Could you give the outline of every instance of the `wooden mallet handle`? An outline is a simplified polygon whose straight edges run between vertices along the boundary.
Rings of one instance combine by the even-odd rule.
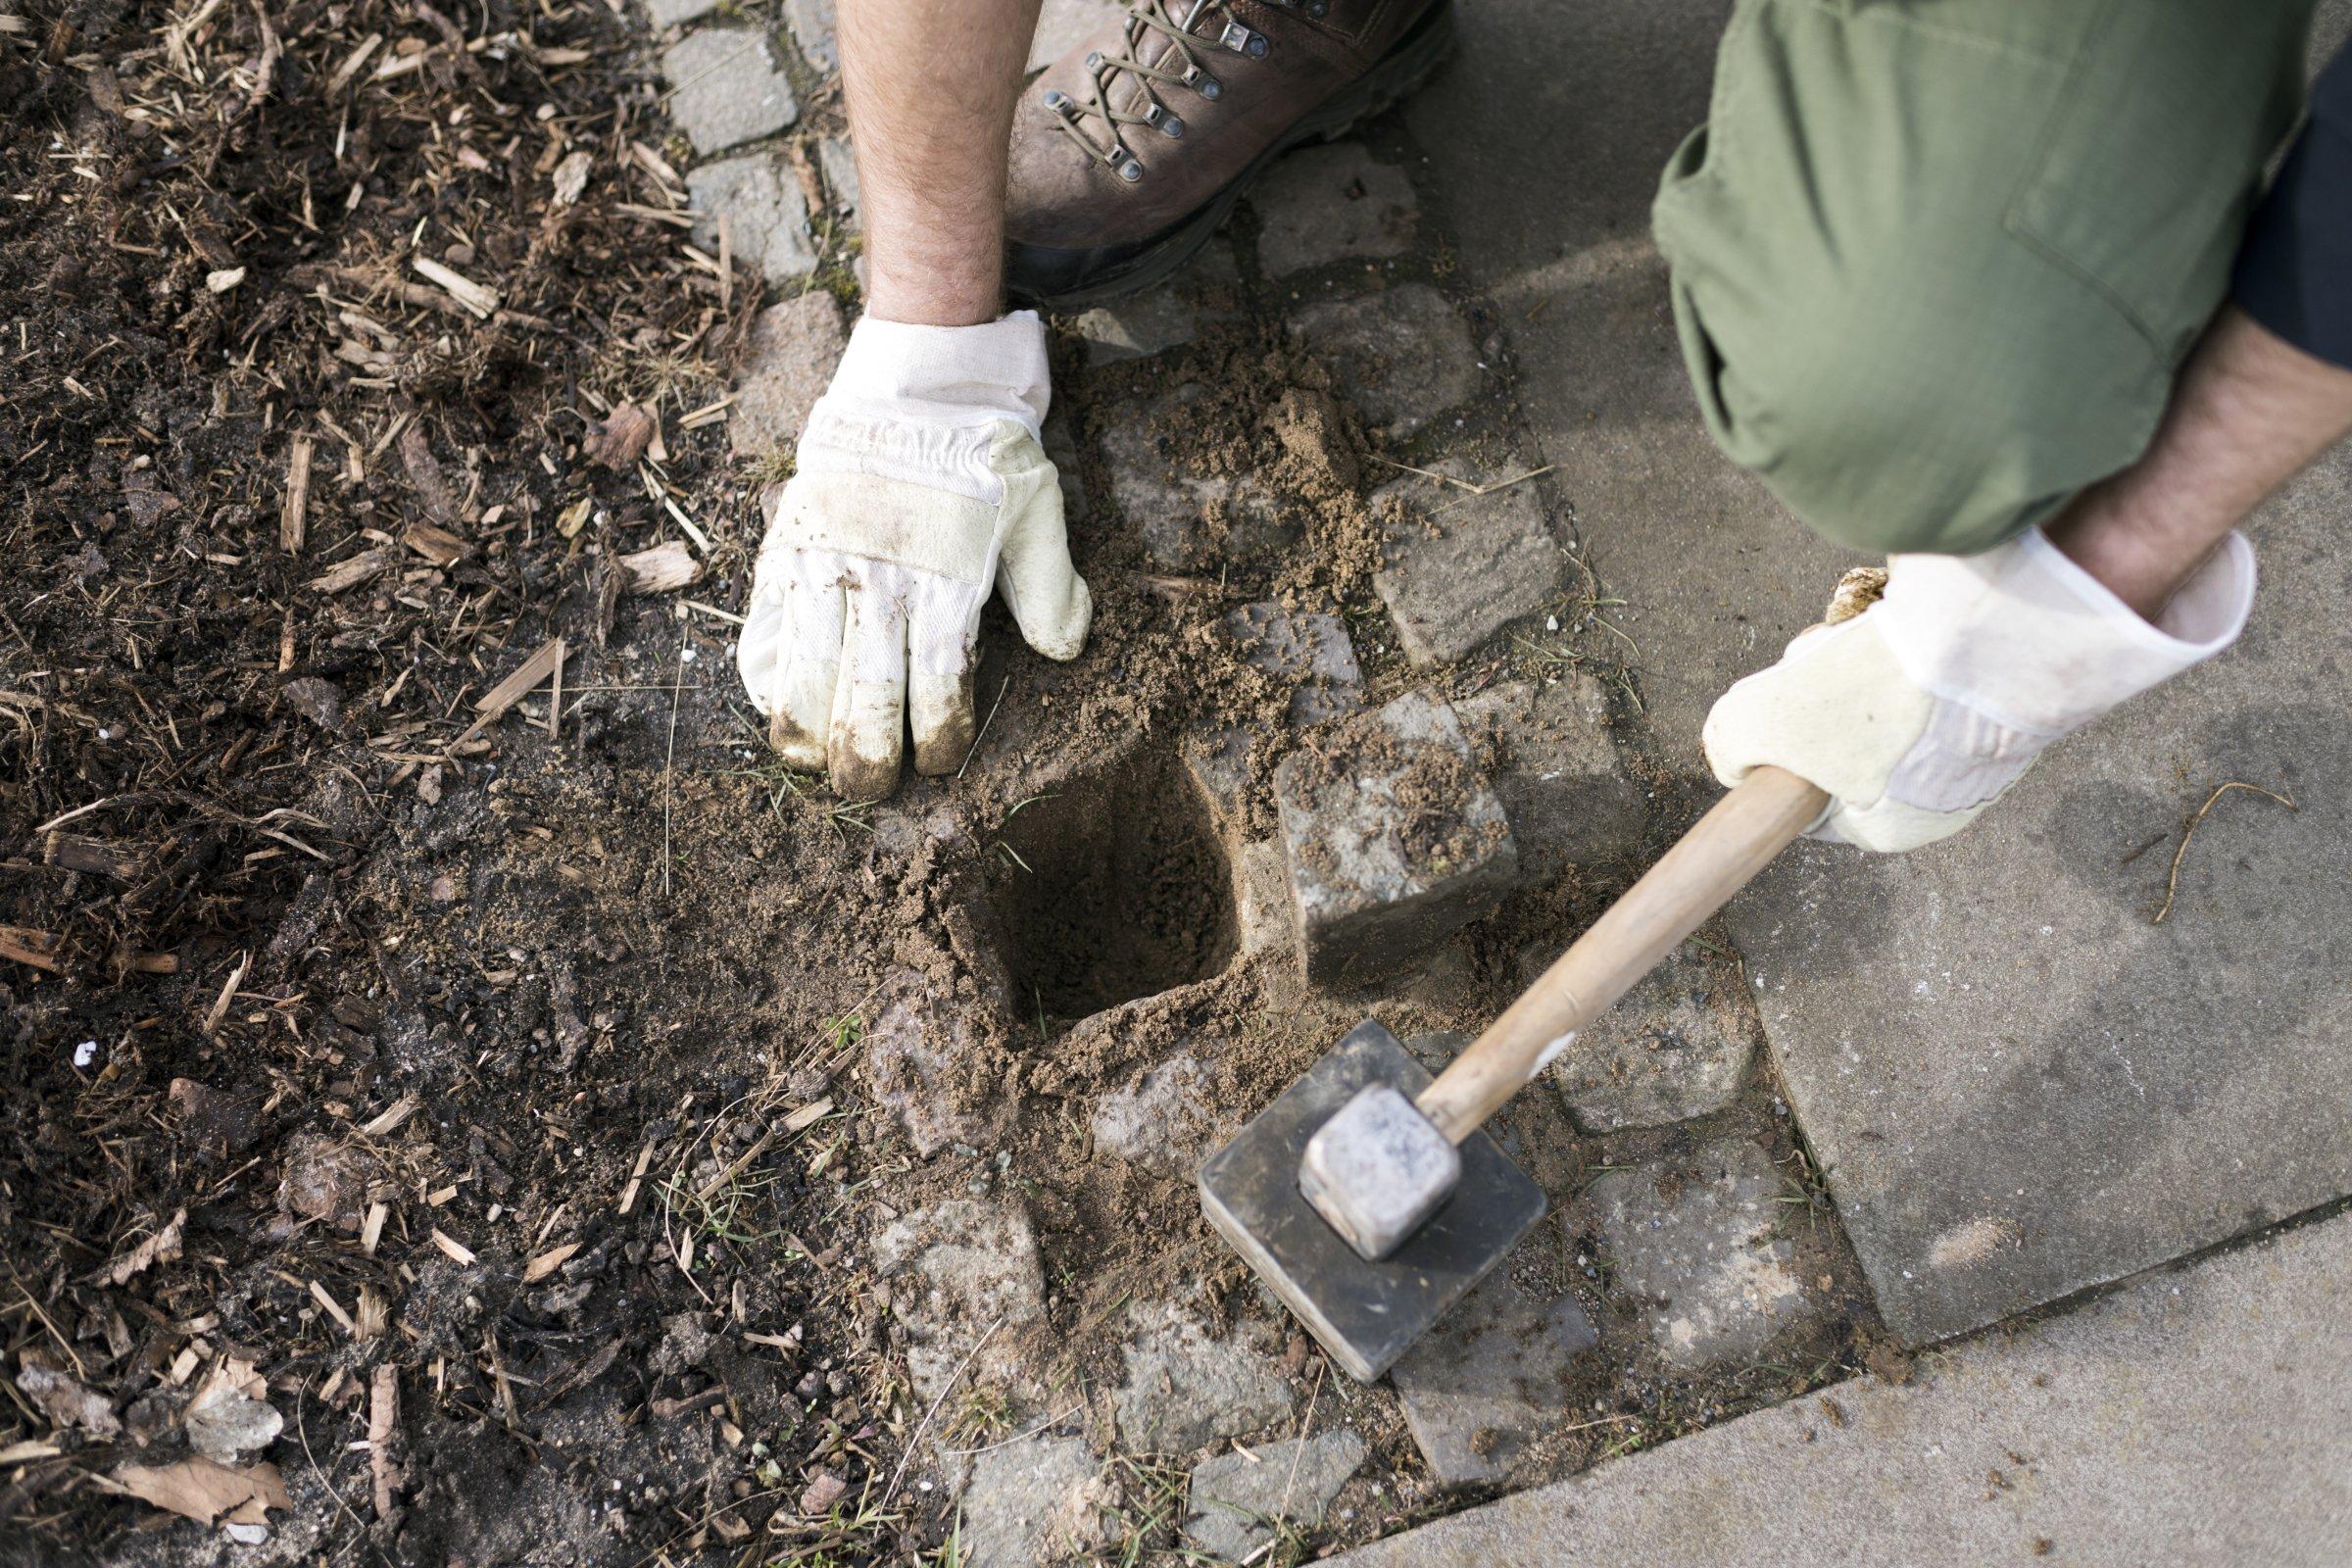
[[[1723,798],[1417,1098],[1416,1107],[1457,1147],[1583,1030],[1733,896],[1824,811],[1829,798],[1821,789],[1784,770],[1762,765]]]

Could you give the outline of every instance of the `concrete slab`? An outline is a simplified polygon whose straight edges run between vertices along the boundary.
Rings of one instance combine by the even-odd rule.
[[[1728,911],[1792,1107],[1815,1147],[1888,1325],[1912,1343],[1941,1338],[2122,1275],[2352,1192],[2352,992],[2341,981],[2352,941],[2352,890],[2341,852],[2352,839],[2352,800],[2333,784],[2352,771],[2352,670],[2341,652],[2340,599],[2351,573],[2340,521],[2352,506],[2352,454],[2343,454],[2289,490],[2255,525],[2267,578],[2254,622],[2237,651],[2055,749],[1984,822],[1948,843],[1890,861],[1808,846],[1786,858]],[[2189,846],[2169,918],[2154,925],[2183,823],[2217,784],[2233,778],[2288,794],[2299,812],[2239,790],[2218,804]]]
[[[1540,1560],[1542,1544],[1574,1543],[1576,1559],[1636,1568],[1882,1568],[1886,1565],[2057,1562],[2087,1568],[2231,1568],[2250,1563],[2312,1565],[2342,1562],[2352,1539],[2352,1358],[2342,1353],[2345,1319],[2352,1313],[2352,1217],[2340,1216],[2135,1284],[2086,1308],[1926,1359],[1908,1386],[1862,1379],[1334,1558],[1349,1568],[1454,1568]]]
[[[1111,27],[1123,14],[1125,7],[1116,0],[1043,0],[1026,67],[1031,72],[1040,71],[1098,32]]]
[[[1282,159],[1253,191],[1250,201],[1261,220],[1257,254],[1265,274],[1273,278],[1349,259],[1370,260],[1402,256],[1413,243],[1418,202],[1403,169],[1375,161],[1362,143],[1348,142],[1302,149]]]

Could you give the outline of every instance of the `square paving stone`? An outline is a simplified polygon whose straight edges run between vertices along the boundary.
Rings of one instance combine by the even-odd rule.
[[[1005,1389],[1021,1398],[1038,1392],[1035,1380],[1037,1338],[1045,1323],[1044,1292],[1033,1228],[1025,1208],[1017,1202],[954,1199],[907,1213],[886,1228],[874,1245],[875,1271],[887,1284],[892,1312],[907,1341],[906,1364],[919,1397],[932,1401],[961,1382]]]
[[[658,31],[695,21],[719,9],[722,0],[646,0],[648,15]]]
[[[1669,1125],[1719,1111],[1739,1097],[1761,1035],[1751,1002],[1736,979],[1686,943],[1668,956],[1578,1037],[1549,1071],[1579,1130],[1595,1135]],[[1530,985],[1558,956],[1565,944],[1548,941],[1532,945],[1521,954],[1521,980]]]
[[[696,243],[714,256],[717,248],[717,219],[722,213],[729,218],[731,253],[754,267],[771,285],[804,277],[815,270],[817,258],[808,233],[806,202],[798,180],[774,154],[757,152],[703,165],[688,172],[688,193],[698,219],[693,233]]]
[[[1288,872],[1307,976],[1319,986],[1356,986],[1393,973],[1494,907],[1517,883],[1516,852],[1501,804],[1475,764],[1455,713],[1442,699],[1410,691],[1376,711],[1346,720],[1277,766],[1274,783]]]
[[[839,64],[836,36],[836,0],[784,0],[783,9],[786,23],[803,57],[820,73],[830,74],[838,70]]]
[[[1341,384],[1370,425],[1393,436],[1407,436],[1479,393],[1483,376],[1469,340],[1467,327],[1446,297],[1424,283],[1408,283],[1364,297],[1318,302],[1296,313],[1290,327],[1309,351],[1331,361]]]
[[[1220,1562],[1241,1563],[1275,1537],[1275,1523],[1310,1528],[1320,1522],[1329,1502],[1361,1465],[1367,1450],[1360,1436],[1345,1428],[1304,1439],[1263,1445],[1248,1452],[1227,1452],[1195,1468],[1191,1475],[1185,1531],[1196,1548]]]
[[[1218,1439],[1241,1437],[1287,1420],[1292,1407],[1291,1391],[1263,1343],[1272,1337],[1259,1325],[1246,1322],[1225,1339],[1212,1338],[1190,1313],[1170,1302],[1138,1302],[1131,1306],[1126,1319],[1132,1338],[1120,1348],[1126,1376],[1111,1396],[1120,1445],[1135,1453],[1183,1453]]]
[[[972,1461],[970,1478],[960,1498],[964,1554],[956,1568],[1034,1568],[1039,1563],[1082,1557],[1110,1540],[1110,1511],[1117,1501],[1117,1487],[1102,1476],[1102,1466],[1084,1438],[1038,1434],[986,1449]]]
[[[1391,1372],[1410,1432],[1434,1474],[1447,1485],[1473,1484],[1505,1476],[1533,1443],[1569,1415],[1585,1355],[1598,1341],[1591,1323],[1574,1296],[1537,1297],[1515,1283],[1505,1262],[1448,1314]]]
[[[755,29],[713,27],[692,33],[664,52],[661,68],[671,88],[669,115],[690,139],[698,155],[707,157],[785,129],[797,119],[797,106],[789,81],[777,69],[764,34]]]
[[[1164,285],[1123,300],[1088,309],[1070,321],[1070,329],[1087,344],[1087,363],[1092,366],[1152,357],[1192,341],[1199,330],[1198,314],[1190,302]]]
[[[1294,725],[1306,726],[1354,711],[1361,704],[1362,675],[1344,621],[1337,615],[1319,612],[1292,613],[1276,601],[1266,601],[1238,608],[1226,616],[1222,625],[1240,648],[1246,664],[1292,688],[1288,710]]]
[[[1375,161],[1361,143],[1349,142],[1302,149],[1285,156],[1251,191],[1250,201],[1259,218],[1258,257],[1266,276],[1276,277],[1348,259],[1385,259],[1403,255],[1412,244],[1418,207],[1411,183],[1401,169]]]
[[[1186,384],[1146,407],[1096,411],[1110,493],[1128,526],[1136,530],[1152,564],[1164,570],[1186,573],[1211,569],[1219,563],[1269,564],[1299,541],[1302,526],[1254,476],[1210,473],[1184,466],[1183,445],[1174,434],[1186,423],[1185,408],[1210,395],[1205,386]]]
[[[1645,1303],[1641,1317],[1652,1346],[1672,1366],[1690,1371],[1753,1360],[1778,1334],[1816,1311],[1816,1303],[1795,1271],[1791,1244],[1777,1237],[1787,1186],[1768,1156],[1752,1143],[1733,1138],[1626,1171],[1605,1172],[1585,1190],[1569,1212],[1570,1227],[1594,1226],[1617,1287]]]
[[[830,294],[818,288],[765,308],[753,326],[748,361],[737,381],[727,428],[733,449],[740,457],[792,450],[810,408],[827,386],[848,337],[840,307]]]
[[[1427,666],[1458,661],[1515,620],[1534,615],[1556,604],[1568,585],[1571,562],[1550,533],[1536,488],[1524,483],[1482,494],[1411,473],[1374,493],[1375,514],[1389,517],[1376,586],[1397,629],[1399,643],[1412,664]],[[1511,475],[1480,474],[1459,459],[1435,462],[1431,470],[1471,483],[1497,481]]]
[[[1644,823],[1643,792],[1627,772],[1607,722],[1607,697],[1597,680],[1579,669],[1555,678],[1505,683],[1456,703],[1456,710],[1473,744],[1492,747],[1497,756],[1490,772],[1511,824],[1525,879],[1537,885],[1552,882],[1575,867],[1623,857],[1638,845]]]

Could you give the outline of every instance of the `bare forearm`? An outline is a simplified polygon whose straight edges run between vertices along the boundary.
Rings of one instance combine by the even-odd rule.
[[[838,17],[846,103],[858,159],[864,215],[868,311],[887,319],[933,325],[965,325],[994,319],[1000,309],[1004,212],[1009,125],[1041,0],[839,0]]]
[[[2057,547],[2144,616],[2152,618],[2223,538],[2277,488],[2352,429],[2352,372],[2294,349],[2231,306],[2217,317],[2183,368],[2157,435],[2139,462],[2088,490],[2047,531]]]

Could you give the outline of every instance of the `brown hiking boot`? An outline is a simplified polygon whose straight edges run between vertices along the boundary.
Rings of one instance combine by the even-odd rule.
[[[1007,289],[1017,302],[1054,309],[1073,308],[1139,289],[1174,271],[1205,243],[1257,174],[1283,153],[1303,142],[1335,136],[1416,88],[1444,59],[1453,41],[1451,0],[1133,0],[1122,23],[1049,66],[1023,98],[1012,131],[1007,224]]]

